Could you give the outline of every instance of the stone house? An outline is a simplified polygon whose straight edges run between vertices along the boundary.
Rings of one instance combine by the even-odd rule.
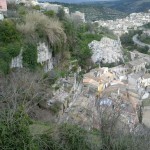
[[[136,73],[142,71],[146,71],[146,65],[148,64],[147,60],[146,60],[142,58],[140,59],[139,59],[132,61],[128,63],[129,68],[131,68],[134,73]]]
[[[84,75],[83,81],[83,85],[87,86],[89,87],[89,91],[91,91],[91,88],[93,92],[93,88],[95,92],[94,93],[98,96],[100,96],[105,89],[109,87],[109,86],[113,81],[117,79],[117,78],[113,73],[109,72],[107,67],[103,67],[105,68],[99,68],[91,70],[90,72]]]
[[[150,74],[145,74],[145,75],[141,77],[140,82],[141,80],[141,85],[145,87],[146,87],[150,86]]]
[[[129,70],[128,66],[120,65],[109,69],[109,71],[117,75],[126,75],[129,71]]]

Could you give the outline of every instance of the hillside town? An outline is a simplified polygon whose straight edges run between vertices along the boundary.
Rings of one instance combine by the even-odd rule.
[[[81,68],[79,67],[78,73],[72,78],[61,79],[58,85],[63,87],[57,91],[53,93],[54,97],[52,99],[47,101],[48,108],[52,105],[54,101],[61,101],[63,105],[62,106],[62,112],[60,116],[60,121],[68,121],[75,122],[84,126],[88,128],[93,127],[97,128],[98,122],[96,121],[98,116],[97,111],[97,107],[106,107],[112,108],[116,111],[121,114],[120,121],[132,132],[138,123],[142,121],[146,125],[150,127],[150,120],[144,116],[144,111],[148,108],[143,106],[143,102],[150,98],[150,55],[141,53],[135,50],[130,53],[130,61],[126,62],[125,63],[123,49],[119,36],[123,34],[128,32],[129,29],[133,29],[135,30],[139,27],[149,22],[150,22],[150,12],[146,13],[134,13],[123,19],[112,20],[104,21],[97,21],[101,27],[102,26],[107,27],[111,30],[118,36],[118,40],[114,40],[107,37],[103,37],[100,42],[95,40],[88,45],[92,52],[92,56],[91,58],[94,64],[98,64],[99,67],[91,70],[83,76],[83,80],[78,81],[79,72],[81,72]],[[39,3],[35,0],[36,1],[14,1],[17,3],[25,3],[25,5],[38,5],[41,9],[46,10],[53,10],[54,12],[58,12],[60,8],[63,8],[66,15],[70,15],[73,20],[77,19],[84,23],[85,19],[84,13],[77,11],[74,13],[70,13],[69,9],[60,5],[47,3]],[[45,43],[38,43],[38,55],[37,62],[43,65],[44,63],[44,71],[47,72],[53,70],[53,63],[52,52]],[[22,50],[17,57],[13,58],[11,64],[11,68],[23,68],[22,54]],[[7,11],[6,1],[0,1],[2,13]],[[101,64],[111,64],[115,67],[101,67]],[[90,115],[88,117],[85,111],[86,110],[90,111]],[[141,114],[143,114],[143,117],[141,121]],[[1,16],[1,20],[3,19]],[[65,90],[69,88],[69,90]]]
[[[146,37],[150,37],[150,29],[143,29],[143,25],[150,23],[150,12],[133,13],[125,18],[113,20],[99,20],[90,23],[86,21],[84,12],[76,11],[72,12],[69,8],[59,4],[46,2],[38,2],[38,0],[0,0],[0,24],[3,28],[7,26],[9,27],[0,39],[0,103],[0,110],[9,109],[14,109],[7,115],[2,127],[0,124],[0,129],[5,136],[5,123],[10,121],[9,132],[17,126],[17,132],[11,132],[12,136],[21,132],[23,127],[23,134],[27,130],[34,138],[38,137],[38,143],[35,147],[45,146],[42,150],[48,149],[55,150],[63,150],[55,146],[61,141],[64,150],[79,150],[75,147],[71,148],[66,147],[67,140],[73,137],[73,143],[81,139],[74,139],[81,132],[86,133],[85,137],[90,141],[94,141],[96,148],[89,148],[89,150],[115,150],[120,148],[120,143],[117,148],[106,148],[107,144],[113,143],[114,139],[112,139],[120,134],[125,135],[132,135],[141,140],[143,135],[150,135],[150,47],[149,43],[144,42],[138,38],[138,34],[132,34],[130,44],[132,44],[131,49],[125,47],[121,39],[122,35],[141,28],[142,32]],[[9,4],[14,4],[21,8],[31,8],[31,13],[26,9],[27,12],[23,12],[15,18],[12,14],[9,21]],[[46,136],[46,131],[48,134],[47,142],[54,136],[59,142],[51,148],[46,148],[42,135]],[[59,131],[64,124],[70,126],[75,125],[69,131],[65,125],[63,133]],[[77,134],[74,129],[76,125],[85,130],[79,130]],[[12,117],[17,118],[20,114],[21,116],[18,120],[12,123]],[[63,9],[64,18],[58,15]],[[7,33],[10,37],[14,33],[13,38],[7,38]],[[69,136],[70,132],[74,132],[71,136],[67,137],[66,132]],[[104,139],[105,145],[100,146]],[[142,51],[145,46],[148,51]],[[85,146],[80,149],[86,150]],[[53,141],[47,144],[52,145]],[[112,133],[111,142],[109,142]],[[9,35],[10,28],[12,31]],[[141,48],[139,51],[138,46]]]
[[[112,20],[102,21],[104,20],[94,21],[100,25],[98,26],[102,26],[107,27],[111,30],[116,34],[119,36],[121,36],[123,34],[128,33],[128,30],[134,29],[132,30],[137,30],[138,28],[139,27],[149,22],[150,22],[150,10],[146,13],[143,12],[139,13],[133,13],[126,17],[127,18]]]
[[[80,125],[90,130],[90,127],[99,128],[99,116],[97,112],[97,108],[104,109],[112,109],[116,113],[120,115],[120,120],[123,128],[129,130],[130,132],[134,132],[138,124],[142,122],[148,127],[150,127],[150,121],[148,117],[148,111],[150,114],[149,105],[144,107],[144,103],[150,98],[150,74],[149,69],[150,63],[150,59],[149,55],[143,54],[136,51],[130,52],[131,61],[125,64],[110,68],[106,67],[101,67],[94,69],[90,70],[90,72],[84,74],[83,81],[78,82],[76,75],[74,80],[71,81],[69,78],[62,82],[65,86],[64,90],[57,91],[57,95],[61,94],[61,99],[63,94],[65,97],[63,101],[64,105],[62,109],[62,112],[60,116],[60,120],[64,122],[72,122]],[[71,93],[66,91],[65,89],[70,86],[70,83],[72,83],[72,86],[77,88],[74,88],[75,94],[73,98]],[[70,96],[75,100],[69,104]],[[59,95],[56,99],[60,99]]]

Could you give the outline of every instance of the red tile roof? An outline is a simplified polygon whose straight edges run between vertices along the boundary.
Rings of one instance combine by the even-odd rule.
[[[7,4],[6,0],[0,0],[0,11],[7,11]]]

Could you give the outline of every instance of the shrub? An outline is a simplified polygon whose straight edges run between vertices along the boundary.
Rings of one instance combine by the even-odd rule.
[[[3,59],[0,58],[0,75],[2,73],[3,74],[7,74],[9,71],[9,67],[8,62],[3,60]],[[0,54],[1,54],[1,53],[0,52]]]
[[[56,14],[55,13],[53,10],[48,10],[50,11],[45,11],[44,14],[50,18],[53,17],[51,18],[55,17]]]
[[[1,22],[0,23],[0,34],[1,32],[0,37],[0,62],[1,60],[0,68],[1,72],[3,72],[5,74],[9,72],[9,68],[10,64],[12,58],[17,56],[20,52],[21,48],[21,37],[19,32],[17,31],[15,23],[10,20],[5,20]]]
[[[78,38],[78,49],[74,51],[73,52],[73,56],[74,56],[78,59],[79,63],[80,66],[84,68],[86,68],[90,62],[89,60],[90,60],[92,53],[88,46],[88,44],[94,40],[98,40],[99,41],[102,37],[101,35],[95,34],[91,34],[79,33]]]
[[[50,44],[50,45],[54,46],[59,45],[64,42],[66,41],[66,36],[64,32],[61,24],[58,20],[53,18],[49,18],[45,15],[41,13],[37,12],[29,12],[25,17],[24,23],[20,24],[17,24],[17,29],[25,35],[31,36],[34,39],[36,39],[38,35],[39,38],[39,36],[36,32],[36,31],[40,31],[40,33],[42,32],[45,36],[46,37],[47,37]]]
[[[41,150],[46,150],[44,149],[53,150],[91,150],[88,141],[87,143],[87,138],[86,136],[88,132],[85,130],[75,125],[64,124],[60,124],[62,125],[57,126],[52,130],[51,130],[50,134],[45,134],[41,136],[40,137],[37,143],[39,143],[39,146]]]
[[[139,34],[139,35],[143,32],[139,30],[130,30],[129,33],[123,34],[120,38],[121,42],[123,46],[128,48],[128,49],[132,51],[132,49],[133,51],[135,46],[133,40],[132,39],[134,35]]]
[[[28,43],[30,44],[28,44],[24,47],[23,56],[23,64],[25,67],[29,67],[31,69],[36,69],[37,65],[38,65],[37,62],[37,50],[36,45],[32,44]]]
[[[59,131],[60,129],[60,138],[63,145],[64,142],[64,149],[71,150],[90,150],[90,148],[87,141],[87,131],[75,125],[62,124],[64,125],[60,126]]]
[[[10,20],[5,20],[1,22],[0,23],[0,42],[3,43],[7,43],[5,44],[16,41],[20,41],[20,35],[18,31],[17,32],[16,27],[14,23]]]
[[[8,43],[8,44],[5,49],[6,49],[6,50],[9,54],[11,57],[15,57],[19,55],[21,48],[21,44],[19,42],[15,42],[13,43]]]
[[[65,18],[65,13],[63,9],[64,8],[60,8],[58,11],[57,16],[59,19],[60,20],[64,20]]]
[[[58,114],[58,113],[61,109],[62,103],[58,101],[56,101],[50,108],[50,109],[54,114]]]
[[[31,7],[36,10],[40,10],[40,6],[38,5],[34,5],[36,6]]]
[[[20,150],[27,149],[27,150],[31,149],[35,150],[36,146],[33,142],[32,139],[32,137],[29,131],[29,124],[31,123],[29,118],[27,114],[26,114],[22,108],[18,108],[18,110],[15,110],[15,107],[14,110],[8,110],[3,113],[0,114],[0,148],[3,149],[15,149]]]
[[[35,139],[35,141],[36,141],[38,145],[38,149],[41,150],[65,150],[61,145],[58,140],[54,139],[54,137],[52,135],[44,134]]]

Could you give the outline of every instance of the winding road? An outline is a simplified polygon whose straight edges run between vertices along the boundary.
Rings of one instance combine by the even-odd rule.
[[[139,41],[138,36],[138,34],[134,35],[132,39],[134,43],[140,46],[141,47],[145,47],[146,46],[150,48],[150,45],[148,44],[142,43],[144,42]]]

